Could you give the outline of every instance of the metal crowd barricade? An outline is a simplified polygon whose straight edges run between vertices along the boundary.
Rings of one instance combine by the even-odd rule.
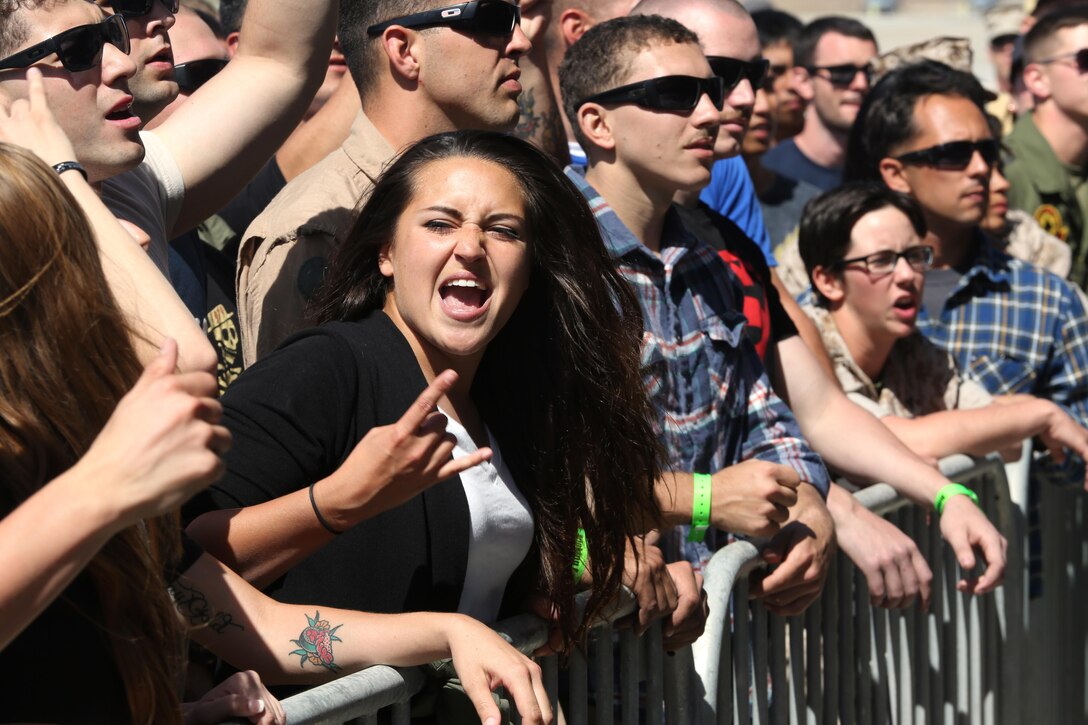
[[[995,458],[975,461],[959,455],[941,462],[945,474],[977,490],[984,511],[1009,541],[1009,563],[1004,586],[981,598],[956,591],[961,573],[950,549],[941,540],[937,518],[903,500],[887,485],[876,485],[854,494],[863,505],[892,521],[916,541],[934,572],[932,608],[889,611],[871,606],[864,577],[841,552],[835,559],[822,597],[803,615],[786,619],[769,614],[758,602],[748,600],[748,574],[763,564],[757,546],[740,540],[716,553],[704,571],[711,612],[705,634],[692,648],[663,657],[659,625],[640,638],[610,623],[634,610],[627,600],[595,628],[587,656],[575,652],[562,675],[555,657],[542,659],[546,687],[556,705],[561,676],[565,678],[563,714],[569,725],[658,723],[847,724],[1005,725],[1088,722],[1084,687],[1088,635],[1083,614],[1088,588],[1088,530],[1083,493],[1057,489],[1043,491],[1042,503],[1045,596],[1031,601],[1026,595],[1027,465],[1006,467]],[[424,686],[424,676],[417,670],[374,667],[284,700],[289,724],[375,722],[377,710],[388,707],[393,724],[409,722],[408,700]],[[546,631],[541,621],[526,615],[496,625],[521,651],[530,653],[544,642]]]

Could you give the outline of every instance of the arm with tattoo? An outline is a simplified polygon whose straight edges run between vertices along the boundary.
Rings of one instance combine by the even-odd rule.
[[[522,28],[533,44],[532,51],[518,62],[521,73],[520,82],[523,89],[519,99],[520,118],[513,135],[531,142],[553,158],[562,167],[570,162],[566,133],[563,123],[561,107],[549,78],[545,45],[545,32],[551,20],[552,0],[523,0],[522,4]]]
[[[503,686],[512,694],[525,723],[550,722],[550,705],[541,681],[540,668],[487,626],[462,614],[440,613],[375,614],[323,607],[286,604],[271,600],[206,552],[170,586],[179,613],[190,627],[189,637],[237,668],[255,670],[266,683],[317,683],[376,664],[411,666],[451,657],[468,694],[479,710],[482,721],[499,716],[487,691]]]

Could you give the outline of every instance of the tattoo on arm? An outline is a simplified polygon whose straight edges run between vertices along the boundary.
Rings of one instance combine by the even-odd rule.
[[[231,613],[214,611],[203,592],[178,580],[170,586],[169,591],[179,612],[184,617],[194,626],[205,626],[218,634],[224,634],[232,627],[244,632],[244,626],[234,622]]]
[[[319,611],[315,611],[314,617],[306,616],[309,625],[301,631],[299,639],[291,641],[300,648],[289,653],[300,656],[300,667],[304,668],[307,661],[316,666],[323,667],[334,672],[342,669],[335,663],[332,648],[332,642],[343,642],[335,633],[344,625],[332,627],[328,621],[321,619]]]
[[[543,151],[553,156],[561,166],[569,162],[569,157],[564,130],[558,109],[537,113],[536,108],[535,89],[529,88],[522,92],[518,101],[520,114],[518,123],[514,131],[515,136],[535,144]]]

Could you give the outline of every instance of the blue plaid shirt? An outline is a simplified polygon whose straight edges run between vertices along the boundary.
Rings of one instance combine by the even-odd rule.
[[[937,317],[922,308],[917,325],[926,336],[953,356],[961,370],[977,380],[993,394],[1025,393],[1051,400],[1065,407],[1083,425],[1088,425],[1088,313],[1078,294],[1071,284],[1055,275],[998,251],[980,239],[979,252],[973,265],[960,279]]]
[[[673,471],[714,472],[741,461],[759,459],[790,466],[827,496],[829,476],[820,458],[803,439],[791,412],[772,390],[755,349],[743,334],[742,295],[723,261],[711,247],[688,233],[674,209],[666,218],[660,255],[651,251],[630,232],[600,194],[576,171],[568,166],[567,173],[587,199],[618,270],[632,286],[641,304],[645,328],[642,346],[643,379],[658,417],[657,424]],[[695,563],[704,562],[718,542],[708,534],[706,546],[688,546],[684,555]]]

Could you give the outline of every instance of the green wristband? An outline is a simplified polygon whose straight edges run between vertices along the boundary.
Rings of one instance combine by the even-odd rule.
[[[575,582],[580,581],[587,565],[588,557],[588,550],[584,528],[578,528],[577,533],[575,558],[572,565],[572,569]]]
[[[941,488],[934,501],[934,507],[937,513],[941,515],[948,499],[956,495],[964,495],[971,499],[977,507],[979,503],[978,496],[974,491],[959,483],[951,483]]]
[[[695,473],[693,477],[694,481],[693,492],[693,508],[691,525],[687,539],[688,542],[702,542],[710,525],[712,486],[711,475]]]

